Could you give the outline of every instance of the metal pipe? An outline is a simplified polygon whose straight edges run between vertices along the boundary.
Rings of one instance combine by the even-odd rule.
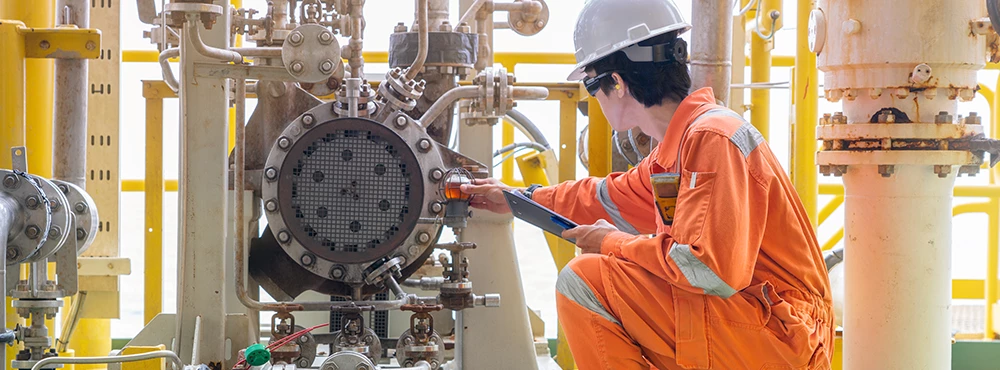
[[[351,39],[349,43],[349,48],[351,51],[351,55],[349,59],[349,65],[351,69],[351,77],[363,78],[363,68],[364,60],[362,56],[363,42],[363,26],[364,22],[363,11],[365,0],[351,0],[350,5],[350,15],[352,23],[352,28]]]
[[[430,26],[430,30],[439,30],[442,24],[450,21],[450,0],[430,0],[428,4],[428,23]],[[414,13],[414,19],[419,19],[418,15]]]
[[[211,47],[205,44],[202,39],[199,30],[199,19],[197,14],[187,14],[187,20],[185,23],[185,32],[188,32],[192,45],[197,53],[203,56],[214,59],[239,64],[243,64],[243,57],[240,53],[230,50]]]
[[[461,99],[475,98],[479,96],[479,86],[462,86],[448,91],[444,94],[432,105],[428,109],[421,118],[421,125],[425,127],[435,120],[439,116],[444,113],[453,103]]]
[[[194,331],[191,356],[192,356],[191,363],[193,364],[197,364],[201,363],[200,358],[200,351],[199,351],[201,339],[202,320],[202,316],[198,315],[200,316],[196,316],[194,326]]]
[[[712,86],[716,99],[724,105],[728,105],[729,87],[731,76],[731,59],[732,41],[730,37],[732,32],[733,10],[732,0],[695,0],[692,7],[691,60],[692,90]]]
[[[394,278],[390,276],[389,278],[385,280],[385,284],[394,295],[398,298],[405,298],[408,294],[402,289],[398,283]]]
[[[14,224],[17,217],[18,203],[5,194],[0,193],[0,247],[0,251],[6,256],[7,242],[11,226]],[[4,296],[6,296],[7,287],[5,286],[6,280],[6,263],[0,263],[0,291],[5,292]],[[0,350],[0,364],[7,364],[7,355],[6,351]],[[6,322],[7,316],[6,310],[0,308],[0,322]],[[2,333],[6,333],[10,330],[4,327]]]
[[[64,321],[62,333],[57,341],[57,353],[66,353],[70,337],[75,330],[80,318],[80,310],[86,299],[87,295],[87,291],[80,291],[74,298]]]
[[[548,149],[543,146],[534,142],[525,142],[521,143],[514,143],[503,147],[494,152],[494,156],[498,156],[504,153],[512,151],[517,149],[524,148],[528,148],[533,149],[540,152],[542,152]]]
[[[161,71],[163,79],[170,89],[176,93],[179,89],[179,83],[174,74],[169,64],[169,59],[177,57],[180,55],[180,48],[171,48],[163,51],[159,54],[158,61],[161,67]]]
[[[526,87],[516,86],[512,88],[512,98],[515,100],[539,100],[547,98],[549,93],[548,89],[543,87]]]
[[[763,39],[757,35],[751,35],[750,48],[751,83],[769,83],[771,79],[771,71],[772,67],[771,54],[769,47],[769,41]],[[770,90],[766,89],[753,89],[750,93],[751,106],[750,111],[750,122],[762,135],[765,139],[769,139],[771,94]],[[758,0],[760,2],[764,4],[765,0]],[[758,12],[762,11],[758,7]]]
[[[31,370],[40,370],[52,364],[105,364],[131,362],[162,358],[170,360],[175,366],[175,370],[180,370],[184,368],[184,365],[180,358],[174,352],[165,350],[160,350],[139,354],[115,356],[87,357],[50,357],[40,360],[32,366]]]
[[[237,47],[235,48],[230,48],[231,51],[238,53],[246,57],[274,57],[281,58],[281,47]]]
[[[419,32],[418,45],[418,53],[414,61],[408,69],[406,75],[406,80],[412,80],[416,78],[417,74],[421,73],[428,54],[429,42],[428,6],[428,0],[416,0],[417,7]]]
[[[467,10],[459,20],[459,26],[463,23],[468,23],[474,18],[476,14],[482,6],[492,0],[476,0]]]
[[[395,368],[392,370],[431,370],[431,367],[429,363],[425,361],[419,361],[411,367],[405,367]]]
[[[84,59],[55,59],[55,79],[54,92],[55,96],[53,134],[53,175],[55,179],[66,181],[85,189],[87,120],[88,115],[87,102],[88,61]],[[87,0],[57,0],[56,8],[64,14],[59,20],[58,25],[74,25],[79,28],[84,29],[89,27],[90,5]]]

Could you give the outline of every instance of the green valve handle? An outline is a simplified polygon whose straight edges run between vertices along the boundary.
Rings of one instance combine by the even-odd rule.
[[[252,366],[259,366],[263,365],[269,361],[271,357],[269,350],[262,345],[258,343],[257,344],[253,344],[246,348],[244,355],[247,362],[249,364]]]

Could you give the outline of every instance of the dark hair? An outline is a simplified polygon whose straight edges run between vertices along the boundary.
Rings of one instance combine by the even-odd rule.
[[[610,71],[618,71],[624,82],[628,84],[630,95],[647,108],[662,104],[665,99],[669,99],[674,102],[680,102],[688,96],[691,85],[691,80],[686,63],[680,63],[675,61],[667,62],[632,62],[623,51],[618,51],[593,63],[587,67],[587,71],[591,71],[598,75]],[[678,35],[675,31],[640,42],[639,46],[649,46],[667,43]],[[607,95],[613,88],[615,83],[611,77],[602,79],[601,88]]]

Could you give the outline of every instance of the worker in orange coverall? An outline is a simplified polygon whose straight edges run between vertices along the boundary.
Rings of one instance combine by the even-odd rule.
[[[739,115],[717,104],[710,87],[690,92],[686,43],[677,36],[691,29],[670,0],[590,0],[580,14],[574,37],[578,65],[569,80],[581,80],[598,101],[614,130],[622,131],[637,127],[649,136],[662,139],[656,148],[634,168],[602,178],[586,178],[549,187],[532,186],[521,191],[535,201],[582,225],[564,232],[583,251],[561,271],[556,284],[559,319],[579,369],[768,369],[828,369],[833,351],[833,310],[826,266],[811,225],[789,179],[761,134]],[[511,189],[492,178],[463,186],[464,191],[473,195],[473,206],[499,212],[510,212],[501,190]]]

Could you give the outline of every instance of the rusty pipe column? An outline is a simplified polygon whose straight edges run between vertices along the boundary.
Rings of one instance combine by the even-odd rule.
[[[703,87],[713,87],[715,98],[723,105],[728,105],[728,101],[732,64],[731,60],[732,42],[731,38],[733,22],[733,4],[731,0],[694,0],[692,4],[692,21],[690,62],[691,66],[692,91]]]
[[[55,59],[55,69],[53,143],[53,175],[55,179],[66,181],[85,189],[87,118],[87,97],[88,61],[84,59]],[[79,28],[89,28],[90,3],[85,0],[57,0],[56,5],[57,26],[74,25]]]

